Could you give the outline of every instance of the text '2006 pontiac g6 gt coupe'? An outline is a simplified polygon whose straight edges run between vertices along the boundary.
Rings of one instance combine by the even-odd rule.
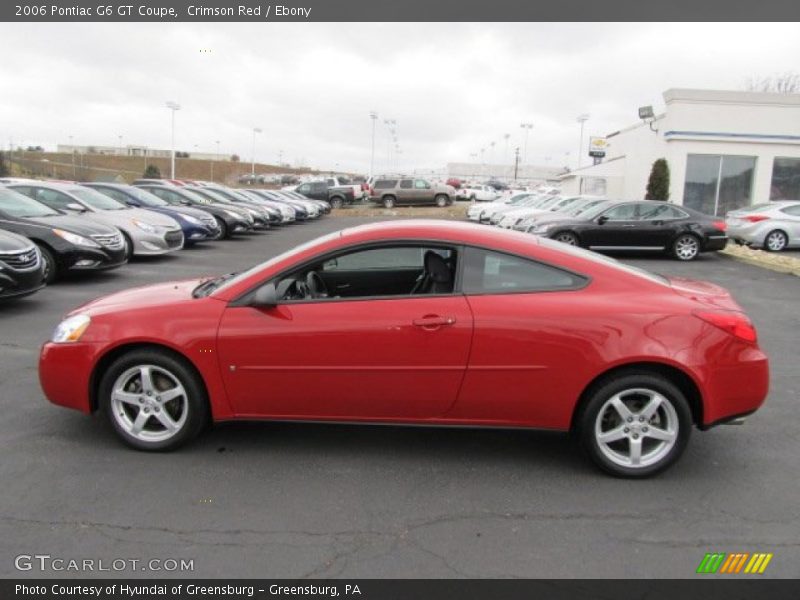
[[[612,475],[632,477],[650,476],[672,464],[684,450],[693,427],[703,429],[748,415],[760,407],[768,391],[768,359],[758,346],[755,328],[726,290],[706,282],[657,276],[565,244],[520,233],[494,230],[471,224],[417,220],[366,225],[327,235],[238,274],[168,283],[124,291],[91,302],[70,312],[41,351],[39,378],[50,401],[88,413],[101,411],[124,442],[143,450],[168,450],[182,445],[213,421],[263,419],[537,428],[574,432],[591,459]]]

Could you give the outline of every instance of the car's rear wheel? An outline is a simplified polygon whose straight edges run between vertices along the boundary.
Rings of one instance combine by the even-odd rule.
[[[682,392],[672,383],[662,376],[644,372],[629,372],[602,384],[591,392],[577,423],[578,433],[582,446],[589,456],[600,468],[613,475],[621,477],[636,478],[651,476],[667,468],[679,458],[689,439],[692,423],[690,408]]]
[[[764,249],[771,252],[779,252],[785,249],[788,243],[788,237],[782,230],[774,230],[767,234],[765,238]]]
[[[39,245],[38,247],[41,254],[44,265],[43,281],[47,284],[52,283],[59,275],[57,263],[51,251],[43,245]]]
[[[447,195],[441,194],[442,195],[437,195],[435,199],[436,205],[439,207],[446,207],[449,203],[449,198]]]
[[[672,248],[672,254],[677,260],[686,261],[694,260],[699,255],[700,249],[700,243],[697,237],[691,234],[682,234],[674,242]]]
[[[99,405],[108,417],[113,429],[124,443],[140,450],[163,451],[175,449],[197,435],[207,421],[208,415],[208,403],[204,387],[196,374],[185,362],[166,352],[155,349],[143,349],[130,352],[115,360],[102,376],[98,390]]]
[[[388,209],[393,208],[395,204],[395,198],[392,196],[385,196],[383,199],[383,206]]]
[[[577,236],[572,232],[565,231],[567,232],[560,232],[553,237],[554,240],[570,245],[574,246],[578,246],[579,242]]]
[[[230,237],[228,226],[224,219],[219,217],[215,217],[219,230],[219,235],[214,239],[226,239]]]
[[[334,197],[330,199],[330,203],[331,207],[335,209],[339,209],[342,208],[343,204],[343,199],[340,197]]]

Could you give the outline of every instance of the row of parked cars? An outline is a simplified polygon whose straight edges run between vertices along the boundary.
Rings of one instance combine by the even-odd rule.
[[[132,185],[99,182],[87,183],[17,179],[2,179],[0,183],[0,298],[17,297],[33,293],[68,272],[106,270],[123,266],[131,257],[165,254],[199,243],[224,239],[319,217],[330,212],[331,208],[327,202],[310,199],[294,192],[253,189],[234,189],[204,182],[172,180],[138,180]]]
[[[702,252],[722,250],[728,242],[727,223],[720,218],[709,216],[685,207],[666,202],[645,200],[635,201],[613,200],[601,197],[584,195],[573,196],[543,193],[521,193],[487,204],[474,204],[468,209],[467,216],[471,220],[543,236],[568,244],[600,251],[632,250],[662,252],[684,261],[693,260]]]

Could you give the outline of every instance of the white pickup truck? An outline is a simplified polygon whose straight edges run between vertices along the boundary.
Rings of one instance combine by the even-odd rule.
[[[484,202],[491,202],[497,199],[499,196],[498,192],[492,187],[487,185],[480,185],[476,184],[463,186],[457,191],[456,198],[459,200],[466,200]]]
[[[360,201],[366,194],[361,185],[352,183],[347,179],[336,176],[331,176],[327,177],[320,177],[314,181],[323,181],[330,187],[344,187],[353,189],[353,196],[356,201]],[[289,186],[282,187],[282,191],[296,191],[297,185],[293,185]]]

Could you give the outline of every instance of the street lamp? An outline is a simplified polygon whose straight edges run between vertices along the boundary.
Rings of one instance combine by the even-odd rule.
[[[583,146],[584,124],[589,119],[590,115],[586,113],[579,115],[576,119],[580,124],[580,137],[578,157],[578,168],[581,167]]]
[[[524,146],[523,155],[523,162],[527,163],[528,136],[530,131],[534,126],[533,123],[521,123],[520,127],[525,130]]]
[[[177,102],[171,101],[167,101],[166,104],[167,108],[171,110],[171,179],[175,179],[175,114],[181,107]]]
[[[372,121],[372,130],[371,153],[369,175],[371,178],[374,174],[374,169],[375,147],[376,124],[378,117],[378,113],[375,111],[370,111],[369,116]]]
[[[258,128],[259,127],[254,127],[252,131],[253,135],[252,136],[251,173],[252,176],[255,176],[255,146],[256,134],[262,133],[262,129]]]

